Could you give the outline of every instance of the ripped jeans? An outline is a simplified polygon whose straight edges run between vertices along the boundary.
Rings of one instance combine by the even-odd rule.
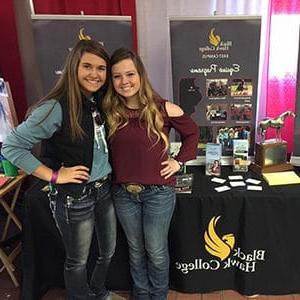
[[[110,262],[115,250],[116,240],[116,218],[110,191],[111,184],[108,180],[101,187],[97,188],[93,186],[87,189],[80,198],[73,198],[55,190],[49,193],[50,205],[52,212],[58,228],[61,234],[65,249],[66,255],[64,266],[64,274],[65,284],[69,300],[104,299],[108,296],[108,292],[104,285]],[[99,253],[91,278],[90,282],[88,283],[86,266],[94,229],[95,229],[98,243]]]

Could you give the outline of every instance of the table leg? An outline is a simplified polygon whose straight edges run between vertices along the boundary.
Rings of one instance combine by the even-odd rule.
[[[21,186],[21,182],[15,190],[13,198],[11,204],[10,208],[5,201],[1,199],[0,200],[1,203],[7,212],[8,214],[2,235],[1,240],[2,241],[4,241],[6,238],[8,230],[9,225],[11,221],[12,218],[13,220],[20,230],[22,229],[20,221],[17,218],[13,212],[16,204]]]
[[[9,258],[1,248],[0,249],[0,260],[1,260],[3,264],[5,269],[6,269],[10,276],[15,286],[18,287],[19,285],[19,284],[13,272],[11,262],[10,264]],[[14,270],[14,267],[13,268]],[[3,268],[2,269],[3,271]]]

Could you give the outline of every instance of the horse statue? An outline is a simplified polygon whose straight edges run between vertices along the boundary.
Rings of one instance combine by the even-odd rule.
[[[284,124],[285,118],[289,116],[294,117],[297,115],[292,111],[288,110],[289,111],[284,112],[277,117],[273,118],[265,118],[259,122],[258,129],[259,133],[262,137],[263,141],[265,140],[265,135],[268,128],[275,128],[276,130],[276,138],[277,140],[281,140],[281,129],[283,128]]]

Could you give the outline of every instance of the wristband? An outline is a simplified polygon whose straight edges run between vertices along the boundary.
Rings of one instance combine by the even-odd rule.
[[[51,184],[55,184],[57,181],[59,173],[58,171],[52,171],[52,175],[50,181]]]

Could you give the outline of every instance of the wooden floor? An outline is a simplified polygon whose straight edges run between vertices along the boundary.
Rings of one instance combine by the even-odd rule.
[[[168,296],[168,300],[239,300],[250,299],[234,291],[224,291],[216,292],[208,294],[185,294],[176,292],[170,290]],[[283,295],[273,296],[263,295],[259,295],[256,297],[251,299],[264,300],[300,300],[300,295]],[[61,300],[65,299],[64,296],[64,291],[60,290],[51,290],[41,299],[46,300]],[[133,300],[129,293],[123,292],[117,292],[119,295],[124,297],[129,300]],[[0,296],[1,298],[1,293]]]

